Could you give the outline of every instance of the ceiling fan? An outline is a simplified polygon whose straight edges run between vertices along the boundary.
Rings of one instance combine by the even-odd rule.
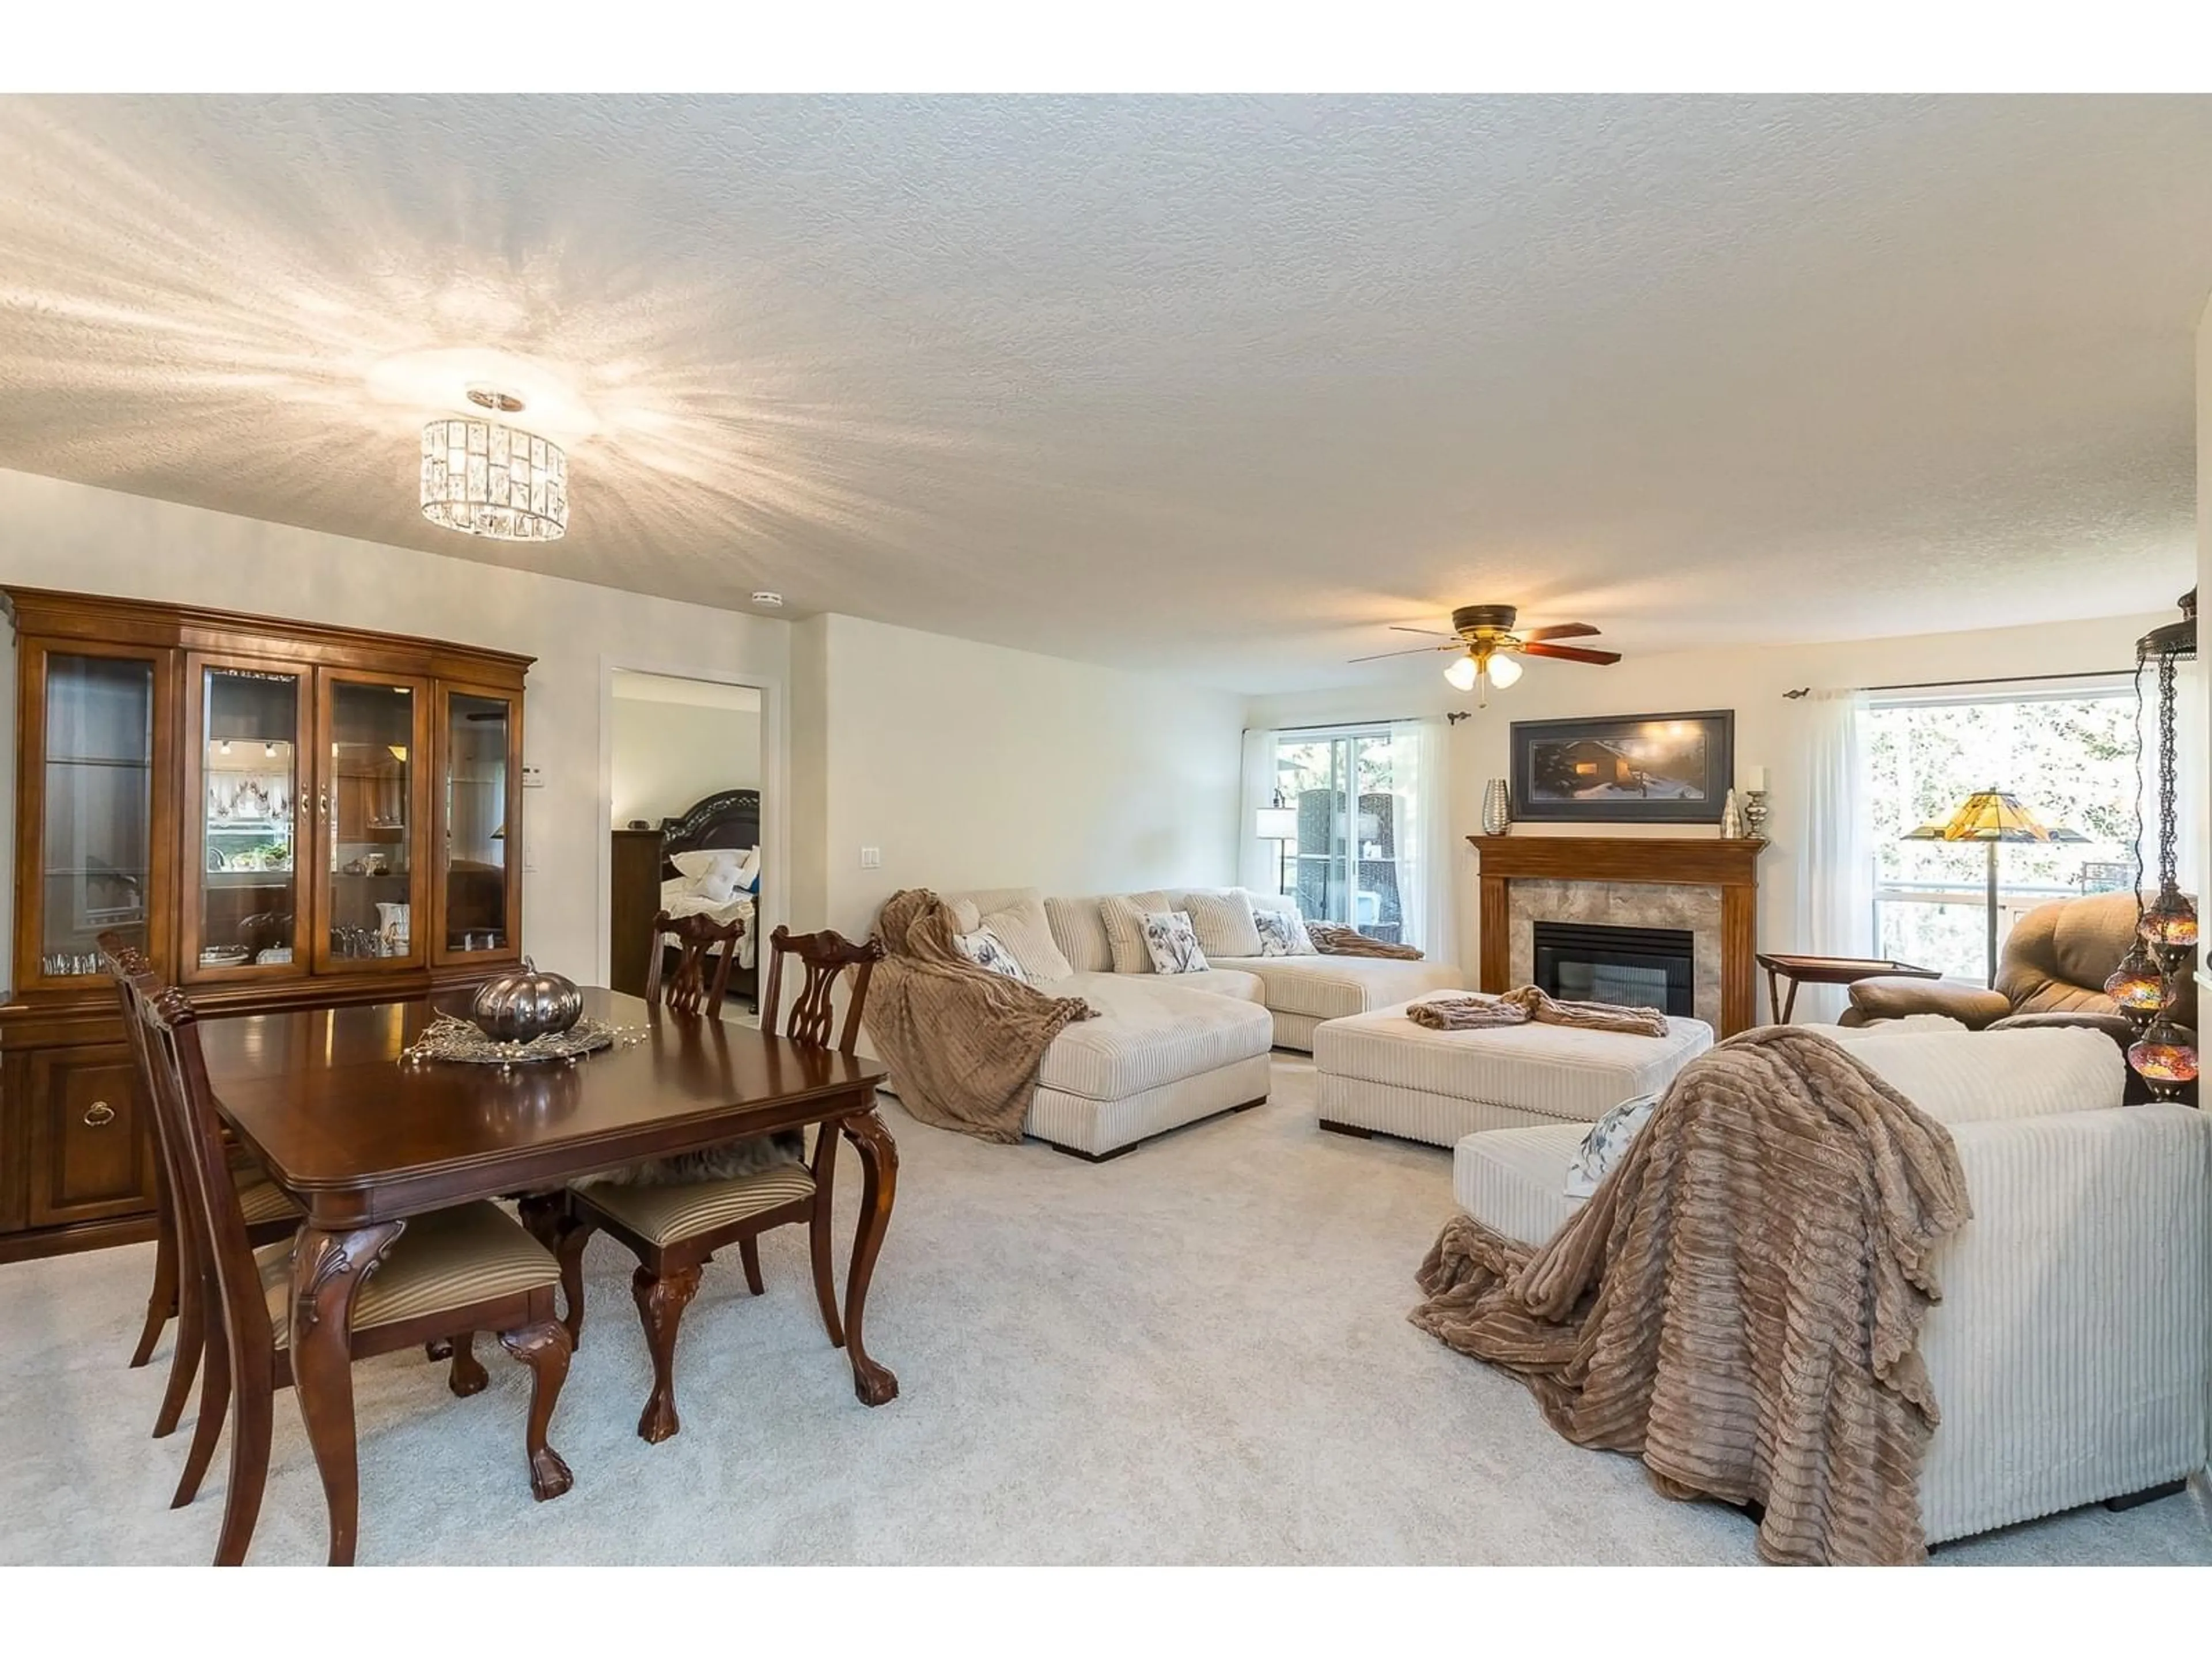
[[[1452,614],[1453,634],[1393,624],[1392,631],[1421,634],[1448,641],[1442,645],[1416,647],[1352,659],[1363,662],[1427,651],[1449,651],[1459,653],[1445,671],[1446,679],[1461,691],[1493,684],[1503,690],[1516,683],[1523,672],[1518,656],[1542,657],[1604,665],[1620,661],[1621,653],[1551,643],[1558,640],[1596,635],[1601,631],[1593,625],[1578,623],[1516,630],[1517,608],[1511,605],[1479,605],[1459,607]],[[1486,706],[1486,693],[1480,696],[1480,706]]]

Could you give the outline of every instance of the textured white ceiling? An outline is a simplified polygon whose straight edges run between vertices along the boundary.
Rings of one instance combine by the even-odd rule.
[[[1429,660],[1351,672],[1342,659],[1395,644],[1385,623],[1434,623],[1456,602],[1519,602],[1526,622],[1589,619],[1617,647],[1830,639],[2162,610],[2191,579],[2193,326],[2212,283],[2212,99],[0,99],[0,465],[325,530],[734,607],[773,587],[798,615],[825,609],[1261,690],[1434,670]],[[436,531],[416,510],[416,432],[482,366],[527,386],[542,428],[570,442],[574,519],[559,544],[508,546]]]

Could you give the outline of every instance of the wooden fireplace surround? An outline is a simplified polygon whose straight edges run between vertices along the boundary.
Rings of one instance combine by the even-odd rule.
[[[1510,950],[1509,883],[1520,879],[1628,884],[1717,886],[1722,895],[1720,1036],[1732,1036],[1755,1024],[1755,967],[1758,858],[1768,843],[1761,839],[1600,837],[1510,836],[1468,836],[1479,856],[1480,989],[1489,994],[1508,991]]]

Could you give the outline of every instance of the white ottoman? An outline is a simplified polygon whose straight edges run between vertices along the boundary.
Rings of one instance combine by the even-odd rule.
[[[1653,1037],[1535,1023],[1484,1030],[1438,1031],[1408,1019],[1402,1005],[1324,1022],[1313,1033],[1319,1116],[1322,1127],[1363,1136],[1378,1132],[1447,1147],[1479,1131],[1567,1122],[1586,1125],[1627,1097],[1662,1089],[1693,1058],[1713,1045],[1711,1027],[1696,1019],[1669,1016],[1666,1037]]]

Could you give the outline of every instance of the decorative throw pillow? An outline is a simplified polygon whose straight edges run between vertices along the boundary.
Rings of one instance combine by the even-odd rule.
[[[1164,975],[1206,972],[1208,961],[1199,942],[1189,915],[1183,911],[1146,914],[1143,922],[1143,938],[1155,973]]]
[[[1100,900],[1099,909],[1110,946],[1113,972],[1119,974],[1144,974],[1154,971],[1143,937],[1144,921],[1147,915],[1166,912],[1170,908],[1167,894],[1154,890],[1130,894],[1109,896]]]
[[[1586,1199],[1594,1194],[1605,1177],[1623,1158],[1637,1133],[1644,1127],[1662,1097],[1658,1091],[1636,1096],[1606,1112],[1593,1125],[1583,1140],[1567,1174],[1565,1190],[1568,1196]]]
[[[1029,981],[1020,964],[993,931],[986,925],[974,932],[954,935],[954,945],[969,960],[988,971],[1025,984]]]
[[[1042,897],[1032,893],[985,915],[981,919],[1022,967],[1025,978],[1034,985],[1069,978],[1074,969],[1054,939]]]
[[[1293,910],[1265,908],[1255,906],[1253,910],[1253,920],[1260,945],[1259,955],[1264,957],[1314,955],[1320,954],[1307,933],[1301,917]]]
[[[717,862],[689,884],[691,893],[712,904],[718,906],[726,903],[740,890],[738,871],[734,866]]]
[[[1211,957],[1237,958],[1259,956],[1261,946],[1249,898],[1238,889],[1216,890],[1194,890],[1181,895],[1177,906],[1189,915],[1201,949]]]

